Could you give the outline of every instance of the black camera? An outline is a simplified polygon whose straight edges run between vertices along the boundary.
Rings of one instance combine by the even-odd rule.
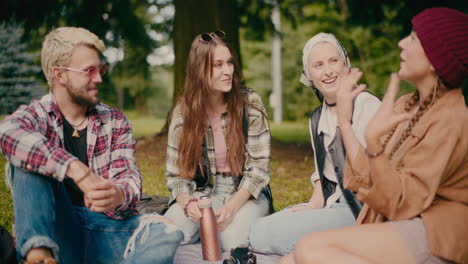
[[[256,259],[256,255],[251,252],[248,251],[250,250],[246,247],[237,247],[239,248],[231,249],[231,255],[229,259],[225,259],[222,264],[255,264],[257,263]]]

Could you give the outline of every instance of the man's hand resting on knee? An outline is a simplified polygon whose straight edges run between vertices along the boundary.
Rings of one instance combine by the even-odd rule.
[[[91,211],[98,212],[103,212],[111,210],[114,210],[118,207],[123,204],[125,198],[122,190],[120,187],[110,180],[105,179],[93,186],[91,191],[85,193],[85,200],[86,206],[90,208]]]
[[[122,205],[125,199],[123,190],[111,180],[103,179],[91,171],[91,169],[79,161],[72,161],[68,167],[66,175],[71,178],[84,193],[85,204],[91,211],[98,212],[103,212],[111,210],[115,210],[118,206]]]

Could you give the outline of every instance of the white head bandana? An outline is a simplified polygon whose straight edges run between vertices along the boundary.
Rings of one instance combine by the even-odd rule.
[[[327,42],[333,44],[337,49],[339,53],[342,57],[344,61],[346,66],[351,67],[350,61],[346,51],[339,41],[333,34],[327,33],[318,33],[307,42],[303,49],[303,71],[300,78],[300,82],[309,87],[313,87],[313,84],[308,75],[308,67],[307,63],[309,54],[312,47],[321,42]]]

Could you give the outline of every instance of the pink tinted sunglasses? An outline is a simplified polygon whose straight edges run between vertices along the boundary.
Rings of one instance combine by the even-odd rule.
[[[56,67],[56,68],[68,70],[78,72],[85,73],[87,74],[89,79],[92,80],[99,72],[100,76],[102,76],[107,72],[107,68],[108,66],[104,64],[99,66],[100,67],[92,66],[85,70],[81,70],[73,68],[65,67]]]

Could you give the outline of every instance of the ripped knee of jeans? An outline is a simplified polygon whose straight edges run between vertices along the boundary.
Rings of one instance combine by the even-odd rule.
[[[135,250],[136,240],[141,232],[140,243],[145,243],[149,235],[150,229],[151,224],[156,224],[160,223],[165,225],[164,230],[165,234],[170,234],[177,231],[181,231],[181,229],[168,219],[156,213],[146,214],[140,217],[140,222],[138,227],[130,238],[127,244],[124,254],[124,258],[126,258]]]

